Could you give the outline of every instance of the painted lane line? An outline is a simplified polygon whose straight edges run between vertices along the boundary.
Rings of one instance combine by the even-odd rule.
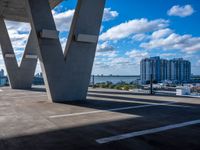
[[[53,115],[48,117],[51,118],[58,118],[67,117],[76,116],[85,115],[99,113],[107,112],[112,111],[119,111],[126,110],[135,109],[144,108],[158,106],[166,106],[181,107],[191,107],[189,106],[173,105],[171,105],[177,102],[169,102],[171,103],[154,104],[150,104],[144,105],[134,106],[124,107],[109,109],[103,110],[99,110],[86,112],[76,113],[69,114]]]
[[[174,129],[184,127],[193,125],[200,124],[200,118],[199,120],[195,120],[181,123],[170,125],[165,126],[161,127],[155,128],[139,131],[128,133],[118,135],[104,138],[97,139],[96,142],[100,144],[110,143],[111,142],[123,140],[136,137],[145,135],[157,133],[165,131]]]
[[[133,106],[125,107],[110,109],[103,110],[91,111],[87,112],[75,113],[69,114],[57,115],[49,116],[49,118],[59,118],[63,117],[76,116],[83,115],[92,114],[105,112],[110,111],[115,111],[126,110],[138,108],[141,108],[153,106],[154,105],[140,105],[138,106]]]
[[[164,105],[160,104],[160,106],[169,106],[183,108],[196,108],[193,106],[184,105],[176,104],[162,104]]]
[[[48,97],[45,95],[33,95],[29,96],[23,96],[9,97],[10,98],[15,99],[28,98],[33,98],[44,97]]]
[[[13,95],[17,95],[15,96],[22,95],[32,95],[41,94],[42,95],[46,93],[44,92],[33,92],[35,93],[31,92],[19,92],[13,91],[15,92],[8,92],[4,94],[8,96]]]

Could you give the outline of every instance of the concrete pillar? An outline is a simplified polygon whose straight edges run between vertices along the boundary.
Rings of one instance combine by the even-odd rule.
[[[90,81],[91,72],[95,55],[103,13],[104,10],[105,0],[78,0],[78,2],[73,19],[70,31],[66,48],[64,54],[63,53],[59,40],[58,35],[49,4],[48,0],[26,0],[26,5],[30,18],[31,25],[34,32],[37,37],[37,41],[39,46],[38,54],[42,69],[47,90],[49,98],[55,102],[59,102],[77,100],[85,100],[87,95],[88,86]]]
[[[8,33],[4,20],[1,17],[0,19],[0,42],[3,56],[9,79],[11,88],[16,89],[27,89],[31,88],[33,78],[35,70],[37,63],[37,57],[36,50],[38,47],[34,44],[36,43],[35,40],[34,35],[31,31],[28,41],[23,57],[21,61],[21,65],[19,67],[14,53],[14,52]]]

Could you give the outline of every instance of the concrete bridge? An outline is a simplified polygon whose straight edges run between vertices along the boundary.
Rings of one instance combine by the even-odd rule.
[[[85,100],[86,98],[91,72],[95,55],[104,8],[105,4],[105,0],[78,0],[67,43],[64,53],[63,53],[59,39],[59,31],[57,31],[51,11],[54,8],[64,0],[0,0],[0,41],[2,52],[10,83],[12,89],[31,89],[32,81],[34,75],[38,58],[40,62],[41,67],[49,99],[54,102],[58,102],[78,100]],[[31,31],[20,66],[18,66],[17,62],[4,20],[7,20],[23,22],[29,22],[31,25]]]

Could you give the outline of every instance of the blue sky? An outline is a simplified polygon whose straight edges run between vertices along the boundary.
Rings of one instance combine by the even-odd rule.
[[[140,71],[139,67],[139,63],[142,58],[153,56],[161,56],[162,58],[169,59],[180,57],[192,61],[192,74],[200,74],[200,4],[198,0],[121,0],[107,0],[101,30],[98,46],[93,69],[93,74],[104,74],[127,75],[138,75]],[[60,4],[53,12],[54,17],[57,27],[60,32],[60,40],[64,49],[74,11],[77,1],[75,0],[68,0]],[[18,24],[14,22],[6,22],[15,51],[19,61],[22,55],[30,27],[28,24]],[[0,57],[0,68],[4,67],[2,59]],[[40,72],[40,67],[38,67],[36,72]]]

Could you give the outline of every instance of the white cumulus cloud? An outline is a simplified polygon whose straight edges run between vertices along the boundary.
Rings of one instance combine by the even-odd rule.
[[[103,21],[109,21],[115,19],[117,16],[118,18],[119,13],[116,11],[112,11],[111,8],[105,8],[104,11]]]
[[[136,34],[131,38],[135,41],[139,41],[139,42],[143,41],[147,39],[149,39],[149,35],[147,35],[143,33],[139,34]]]
[[[31,29],[29,23],[16,22],[12,21],[5,21],[6,25],[9,35],[14,51],[16,56],[17,56],[17,60],[20,61],[21,56],[22,57],[24,49],[25,49],[27,41],[28,41],[28,37]]]
[[[132,50],[132,51],[125,52],[127,53],[125,54],[131,58],[137,58],[135,57],[139,58],[137,57],[141,58],[144,58],[149,56],[148,52],[140,51],[136,50]]]
[[[69,10],[67,10],[63,12],[59,12],[59,13],[53,10],[52,12],[55,20],[56,25],[58,30],[62,32],[62,31],[66,31],[68,32],[70,28],[71,24],[74,14],[75,10],[73,9]],[[114,11],[110,8],[105,8],[104,10],[103,21],[109,21],[114,19],[120,14],[116,11]]]
[[[192,6],[191,5],[187,5],[183,6],[176,5],[174,6],[169,10],[168,10],[167,14],[170,16],[175,16],[184,17],[192,15],[194,12],[194,10]]]
[[[141,59],[149,57],[149,53],[143,50],[134,50],[136,49],[129,51],[124,54],[129,57],[130,59],[131,57],[132,62],[136,64],[140,64]]]
[[[155,49],[172,50],[180,50],[187,53],[192,53],[196,52],[200,50],[200,37],[192,37],[194,36],[187,34],[183,35],[175,34],[177,33],[172,33],[166,37],[164,37],[152,39],[149,42],[141,43],[140,47],[147,49]]]
[[[56,26],[58,30],[62,32],[63,31],[69,31],[71,24],[74,13],[74,10],[67,10],[67,11],[59,13],[55,12],[57,11],[52,11],[54,19],[55,19]]]
[[[113,27],[108,30],[100,35],[100,40],[104,41],[109,40],[118,40],[126,38],[134,34],[149,32],[164,28],[168,26],[169,22],[169,21],[162,19],[158,19],[149,21],[148,19],[143,18],[141,19],[137,19],[131,20],[127,22],[121,24]]]
[[[112,46],[107,43],[109,42],[105,42],[101,44],[98,44],[97,47],[97,52],[110,52],[115,50],[116,49]]]
[[[167,28],[166,29],[162,29],[155,31],[152,33],[152,37],[153,39],[157,39],[168,36],[170,34],[173,32],[171,29]]]

